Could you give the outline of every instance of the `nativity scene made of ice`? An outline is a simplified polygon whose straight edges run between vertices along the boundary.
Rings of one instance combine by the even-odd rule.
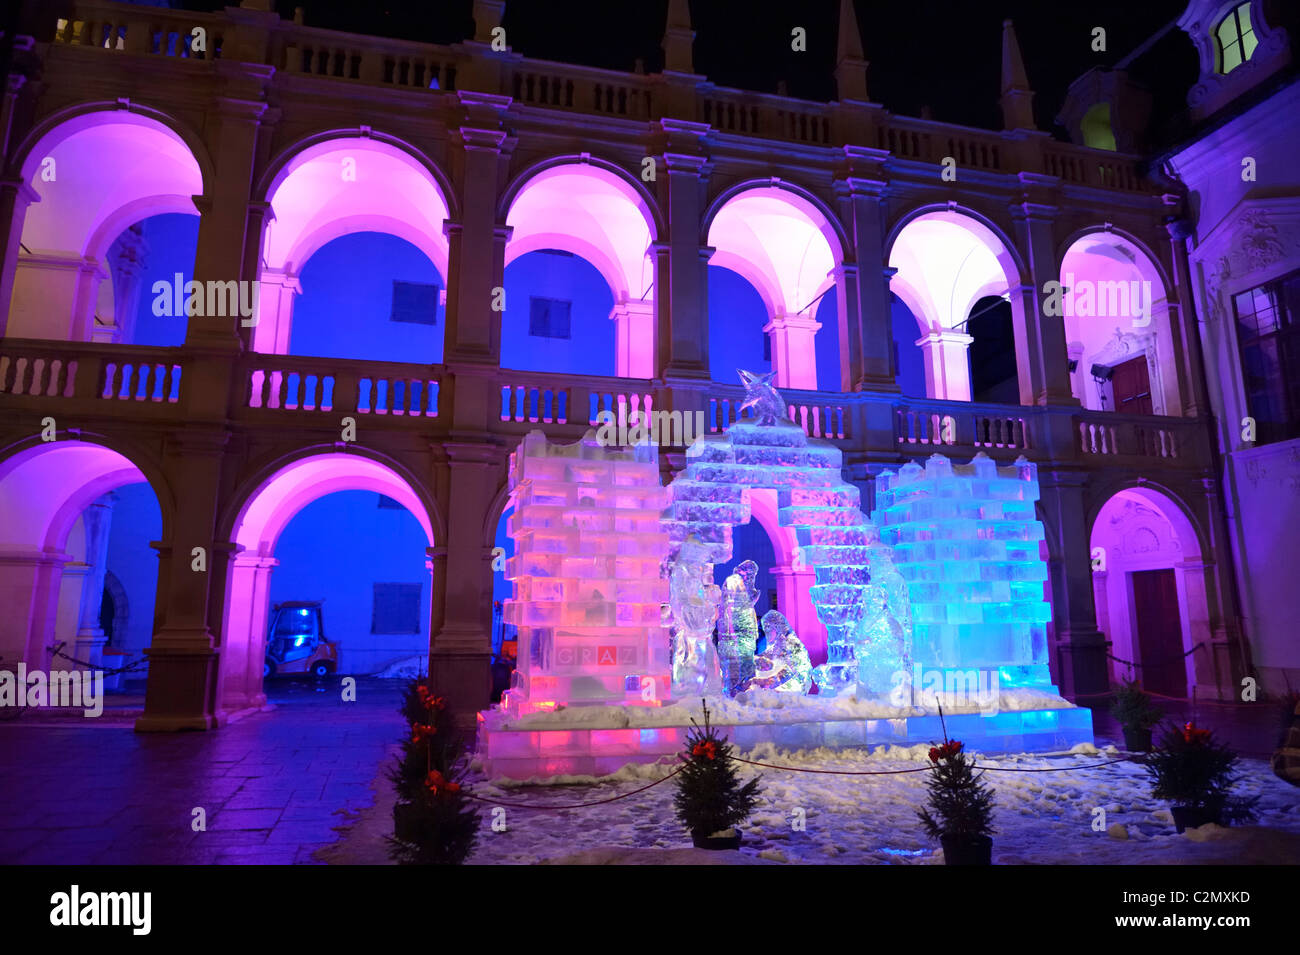
[[[1049,675],[1042,527],[1035,515],[1036,467],[1022,457],[1004,468],[982,453],[963,466],[940,455],[877,475],[871,517],[862,510],[860,489],[843,478],[841,449],[804,432],[767,376],[740,372],[747,389],[741,418],[719,433],[699,436],[686,451],[686,465],[666,487],[660,483],[658,448],[646,441],[628,448],[603,447],[592,431],[574,445],[554,445],[532,431],[511,457],[511,533],[516,547],[505,571],[514,588],[504,619],[518,628],[519,666],[501,703],[480,714],[479,755],[492,774],[519,777],[608,773],[625,764],[674,756],[705,703],[740,748],[767,742],[793,748],[915,744],[941,737],[940,706],[949,732],[988,752],[1057,750],[1092,740],[1091,714],[1061,698]],[[754,562],[733,560],[733,529],[757,518],[788,555],[798,584],[780,609],[757,615]],[[714,565],[728,567],[721,586],[714,583]]]

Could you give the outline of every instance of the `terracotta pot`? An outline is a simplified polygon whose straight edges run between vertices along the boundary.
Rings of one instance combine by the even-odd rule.
[[[944,853],[945,865],[992,865],[992,839],[988,836],[954,835],[941,835],[940,840]]]
[[[693,830],[691,834],[693,843],[696,848],[711,850],[737,850],[741,843],[741,836],[738,831],[734,836],[720,837],[715,837],[705,833],[701,830]]]
[[[1210,810],[1204,808],[1188,806],[1172,806],[1171,813],[1178,833],[1182,833],[1189,828],[1195,828],[1208,823],[1219,823],[1218,816]]]
[[[1133,727],[1125,726],[1122,731],[1126,750],[1130,752],[1139,753],[1150,752],[1152,745],[1152,730],[1148,728]]]

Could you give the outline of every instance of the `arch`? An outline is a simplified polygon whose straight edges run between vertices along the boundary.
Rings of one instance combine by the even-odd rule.
[[[1089,518],[1089,546],[1092,554],[1094,599],[1099,627],[1109,637],[1112,647],[1111,676],[1116,681],[1136,676],[1149,690],[1169,696],[1183,697],[1198,683],[1214,683],[1209,645],[1212,634],[1210,600],[1214,568],[1196,520],[1178,495],[1165,488],[1140,479],[1122,482],[1091,502]],[[1170,623],[1177,618],[1176,634],[1171,636]]]
[[[533,163],[521,170],[510,182],[502,194],[497,210],[497,222],[505,223],[518,196],[536,177],[560,167],[575,165],[590,166],[608,173],[619,181],[621,185],[635,195],[635,201],[642,214],[653,241],[663,241],[667,234],[667,225],[655,197],[638,177],[630,174],[623,167],[612,161],[586,153],[570,153],[550,156]]]
[[[154,467],[145,461],[140,464],[98,436],[43,443],[37,438],[7,448],[0,462],[0,592],[5,595],[6,613],[0,615],[0,656],[44,668],[49,662],[47,651],[55,632],[64,566],[69,560],[69,536],[84,510],[106,493],[129,484],[148,483],[158,503],[165,535],[169,534],[173,505],[171,495]]]
[[[848,246],[836,217],[812,193],[778,179],[742,182],[720,193],[705,214],[704,244],[712,249],[709,266],[728,269],[742,276],[757,292],[767,312],[764,329],[771,337],[771,352],[778,386],[817,390],[816,342],[829,338],[839,339],[837,328],[819,340],[815,334],[821,329],[814,310],[823,295],[834,286],[837,269],[845,262]]]
[[[445,226],[457,212],[453,190],[437,166],[403,140],[364,129],[322,131],[300,140],[279,155],[259,181],[255,193],[269,208],[259,240],[260,255],[259,280],[276,291],[263,294],[259,307],[259,321],[252,333],[253,350],[265,353],[288,353],[290,345],[294,304],[299,287],[298,278],[310,257],[331,241],[358,232],[378,232],[396,236],[416,246],[433,264],[445,283],[449,270],[449,244]]]
[[[443,525],[432,502],[406,469],[378,455],[345,451],[329,446],[305,449],[273,462],[244,485],[220,523],[222,538],[236,546],[227,574],[220,644],[220,706],[229,713],[265,703],[262,683],[271,573],[275,565],[275,548],[287,524],[309,504],[337,491],[372,491],[398,501],[418,520],[430,548],[440,539]]]
[[[3,264],[13,283],[5,334],[21,337],[79,341],[91,338],[110,246],[126,228],[156,215],[171,213],[199,214],[193,199],[206,193],[212,182],[211,162],[194,137],[164,114],[149,110],[95,107],[77,107],[50,117],[27,138],[15,163],[34,200],[15,214],[21,233],[21,251]]]
[[[919,339],[914,343],[923,353],[928,397],[968,401],[973,398],[968,349],[973,340],[967,323],[977,302],[991,295],[1010,299],[1013,311],[1024,306],[1012,292],[1022,287],[1024,271],[1009,239],[990,220],[952,203],[947,206],[929,206],[914,210],[896,222],[886,242],[888,266],[895,270],[889,286],[917,320]]]
[[[1059,279],[1063,289],[1061,301],[1069,356],[1077,365],[1071,377],[1072,392],[1086,408],[1145,414],[1181,415],[1182,397],[1169,314],[1171,295],[1167,274],[1148,247],[1129,234],[1107,225],[1077,230],[1061,248]],[[1107,377],[1101,380],[1090,372],[1095,365],[1113,369],[1121,365],[1128,366],[1122,391]]]
[[[825,625],[819,620],[811,596],[811,586],[816,583],[815,570],[805,565],[794,526],[780,522],[777,490],[773,488],[756,488],[749,489],[751,516],[763,529],[773,546],[777,567],[778,606],[807,648],[815,665],[826,661],[827,634]]]
[[[614,373],[621,377],[650,379],[654,376],[656,347],[655,258],[651,253],[661,234],[661,223],[652,200],[641,185],[614,164],[586,157],[552,157],[527,169],[509,187],[499,208],[509,233],[504,259],[506,267],[527,253],[556,249],[579,257],[595,268],[613,294],[609,318],[614,319]],[[572,279],[556,277],[561,286]]]

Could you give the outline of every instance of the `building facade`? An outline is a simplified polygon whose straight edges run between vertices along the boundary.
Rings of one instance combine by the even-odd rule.
[[[1057,140],[1034,127],[1031,91],[1011,23],[1003,25],[1001,132],[897,116],[868,98],[865,61],[851,2],[841,3],[834,103],[720,88],[694,72],[688,4],[669,2],[660,73],[616,72],[529,59],[501,41],[502,2],[474,0],[475,37],[449,47],[333,32],[283,20],[257,0],[210,15],[84,0],[57,17],[38,9],[13,47],[2,119],[0,409],[0,665],[61,666],[51,646],[98,664],[104,649],[105,527],[117,488],[147,484],[158,504],[157,575],[143,730],[208,728],[264,700],[262,666],[277,542],[297,513],[337,491],[374,491],[411,512],[425,544],[430,672],[462,714],[488,703],[494,572],[510,451],[534,428],[556,441],[576,441],[603,410],[701,413],[710,432],[735,421],[743,391],[725,361],[739,336],[761,345],[797,423],[839,446],[869,509],[873,475],[934,453],[1037,463],[1049,580],[1053,674],[1065,694],[1085,699],[1136,668],[1171,694],[1231,698],[1258,666],[1255,625],[1270,633],[1297,599],[1240,586],[1254,523],[1268,523],[1241,481],[1286,481],[1297,452],[1288,444],[1218,459],[1237,411],[1218,384],[1232,374],[1205,314],[1204,205],[1187,170],[1155,168],[1141,155]],[[384,233],[417,250],[432,268],[421,294],[442,324],[383,344],[383,329],[346,325],[327,350],[303,338],[313,256],[358,233]],[[597,324],[544,286],[557,272],[534,257],[559,253],[585,262],[602,294]],[[157,285],[147,263],[172,251],[139,226],[172,215],[197,223],[192,268]],[[777,600],[794,603],[809,581],[775,547]],[[717,294],[728,283],[742,289],[753,319],[745,332]],[[140,344],[149,316],[171,315],[173,344]],[[1294,651],[1266,645],[1275,681],[1298,671]],[[664,449],[664,482],[684,466],[683,448]]]

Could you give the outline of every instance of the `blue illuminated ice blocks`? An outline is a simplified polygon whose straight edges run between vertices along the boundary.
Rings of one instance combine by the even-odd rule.
[[[1056,693],[1049,676],[1046,625],[1052,613],[1043,591],[1048,569],[1039,549],[1045,533],[1034,512],[1039,493],[1035,465],[1021,457],[1010,467],[1000,467],[982,452],[967,465],[956,465],[940,455],[931,455],[924,468],[914,462],[877,477],[876,506],[871,515],[884,543],[893,547],[894,562],[909,587],[914,627],[912,661],[928,670],[952,668],[995,670],[1002,688],[1028,687]]]

